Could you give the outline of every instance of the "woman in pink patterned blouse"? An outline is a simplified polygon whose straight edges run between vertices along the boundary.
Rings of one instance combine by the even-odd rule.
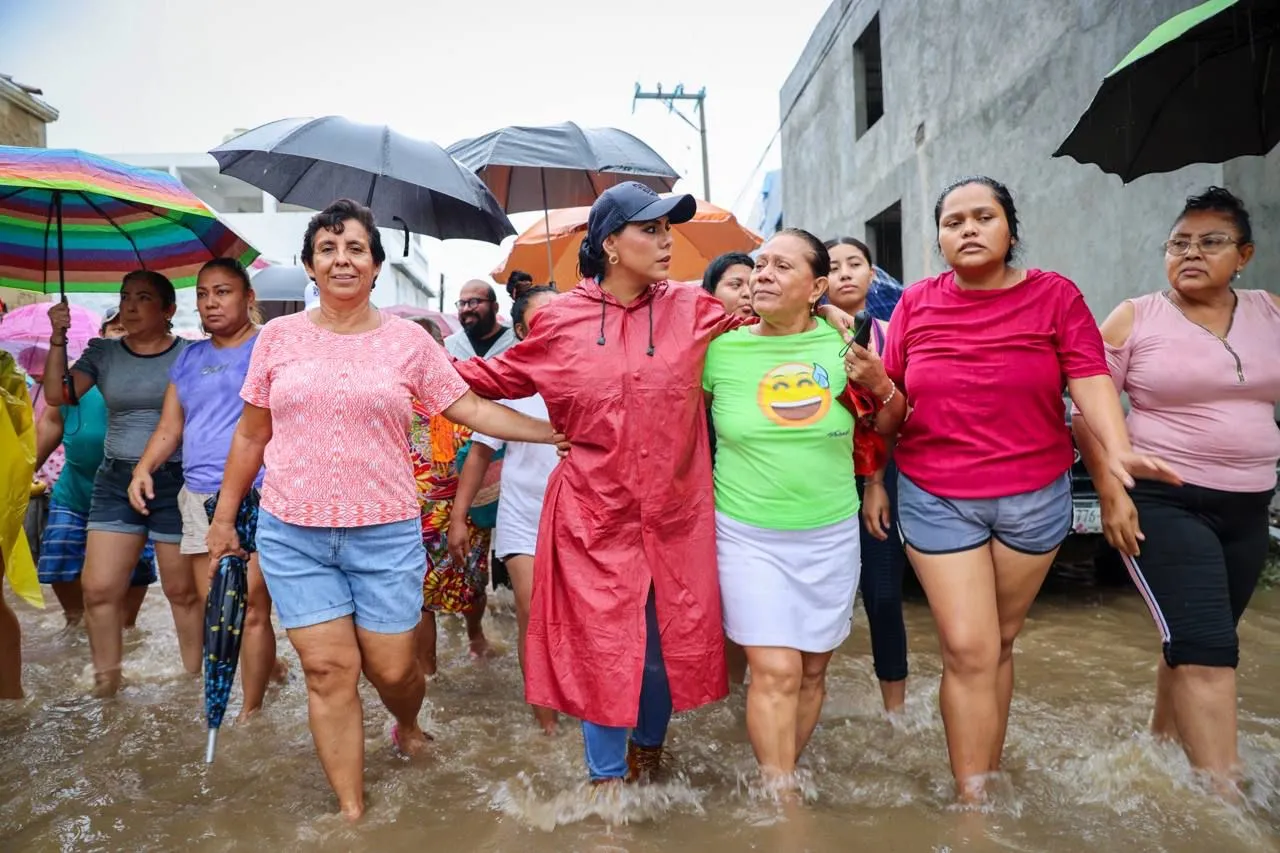
[[[415,653],[414,632],[420,617],[425,560],[416,487],[408,446],[412,399],[460,424],[514,441],[554,443],[551,426],[475,396],[452,368],[444,352],[420,326],[379,311],[370,304],[370,290],[386,256],[370,210],[344,198],[311,219],[305,234],[301,259],[321,292],[318,308],[272,320],[261,330],[241,394],[246,404],[228,456],[221,495],[207,538],[211,562],[240,549],[233,525],[238,506],[265,460],[257,545],[263,573],[281,620],[300,658],[308,689],[311,728],[321,762],[345,817],[356,820],[363,812],[363,733],[358,681],[363,670],[395,719],[392,743],[406,757],[421,751],[428,739],[418,722],[426,682]]]

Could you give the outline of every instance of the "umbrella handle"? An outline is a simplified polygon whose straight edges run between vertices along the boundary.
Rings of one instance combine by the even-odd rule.
[[[403,257],[409,257],[410,234],[409,229],[405,220],[398,216],[393,216],[392,221],[401,223],[404,233],[404,244]]]

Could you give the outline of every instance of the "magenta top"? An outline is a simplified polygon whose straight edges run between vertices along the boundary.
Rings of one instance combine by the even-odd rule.
[[[1134,451],[1164,458],[1188,484],[1234,492],[1263,492],[1276,487],[1276,464],[1280,456],[1280,430],[1276,424],[1275,407],[1280,398],[1280,309],[1267,291],[1239,290],[1237,307],[1225,341],[1186,318],[1164,291],[1129,300],[1134,308],[1133,330],[1122,347],[1106,346],[1108,363],[1115,385],[1129,394],[1131,407],[1127,422]]]

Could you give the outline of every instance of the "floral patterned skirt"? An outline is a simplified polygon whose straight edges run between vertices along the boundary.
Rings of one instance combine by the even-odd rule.
[[[476,527],[468,518],[469,548],[465,565],[457,566],[449,553],[447,535],[453,500],[437,500],[423,502],[422,523],[427,562],[423,588],[425,610],[444,613],[463,613],[471,610],[485,594],[489,580],[489,558],[492,530]]]

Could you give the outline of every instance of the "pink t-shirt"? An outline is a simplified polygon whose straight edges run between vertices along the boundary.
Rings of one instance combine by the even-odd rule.
[[[1129,394],[1130,410],[1127,422],[1134,450],[1163,458],[1189,484],[1232,492],[1261,492],[1275,488],[1280,445],[1280,431],[1275,422],[1275,405],[1280,399],[1280,310],[1267,292],[1240,289],[1235,314],[1226,339],[1230,349],[1211,333],[1188,320],[1162,291],[1129,300],[1134,309],[1134,326],[1123,347],[1107,347],[1107,358],[1115,385]]]
[[[998,290],[965,290],[956,285],[952,271],[907,287],[893,316],[884,353],[885,370],[906,394],[911,411],[901,430],[894,452],[899,469],[925,490],[942,498],[973,499],[1002,497],[1040,489],[1071,468],[1073,452],[1063,395],[1066,380],[1108,373],[1099,329],[1076,285],[1057,273],[1032,269],[1015,287]]]
[[[313,324],[306,311],[271,320],[260,332],[240,396],[248,403],[271,410],[273,434],[265,452],[266,473],[262,490],[262,508],[287,523],[311,527],[360,527],[417,518],[420,514],[408,440],[414,397],[436,415],[457,401],[469,389],[450,364],[444,351],[422,327],[384,312],[378,329],[358,334],[338,334]]]

